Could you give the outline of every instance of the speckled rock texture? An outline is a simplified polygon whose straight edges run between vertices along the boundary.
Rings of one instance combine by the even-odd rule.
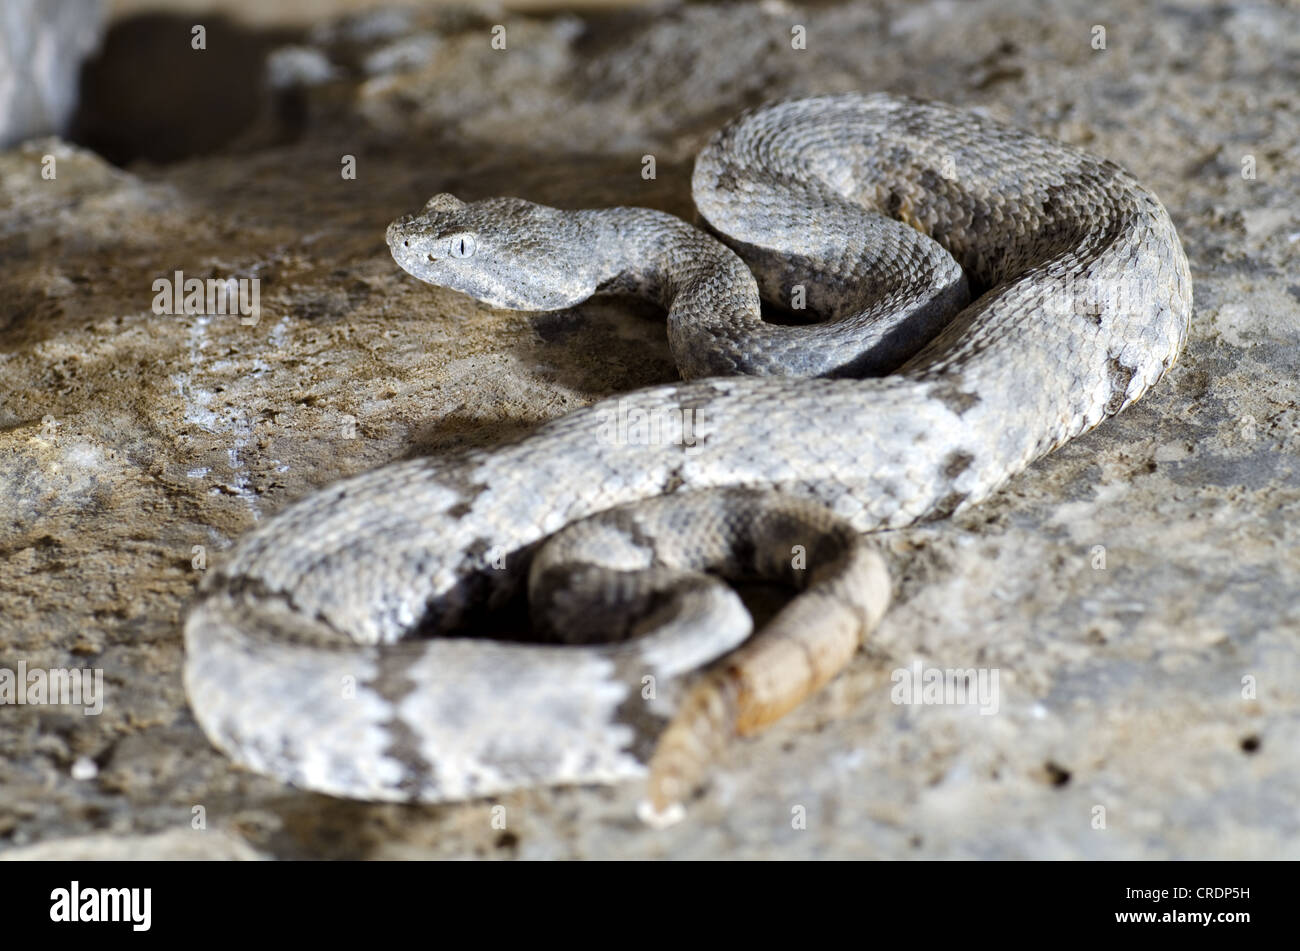
[[[0,855],[114,855],[228,857],[584,857],[1189,858],[1300,857],[1300,348],[1299,12],[1265,4],[950,2],[792,6],[770,1],[571,15],[464,11],[372,14],[275,39],[251,121],[221,148],[164,165],[137,159],[121,168],[71,144],[42,139],[0,154],[0,668],[103,670],[103,712],[36,704],[0,707]],[[897,600],[869,647],[834,684],[763,736],[738,744],[679,826],[656,832],[635,821],[636,787],[542,790],[447,807],[373,806],[302,793],[237,769],[210,747],[190,716],[181,686],[180,617],[201,575],[241,533],[313,488],[391,460],[502,440],[601,396],[674,377],[660,312],[617,298],[543,316],[494,311],[408,278],[389,258],[384,227],[443,189],[468,199],[506,193],[560,206],[644,205],[690,217],[690,161],[711,130],[740,109],[780,95],[881,90],[946,100],[1078,145],[1126,166],[1168,206],[1191,262],[1196,304],[1189,347],[1168,378],[1137,405],[1033,467],[992,500],[957,519],[888,535]],[[260,278],[259,317],[154,313],[155,282],[181,270],[187,278]],[[899,673],[914,666],[998,672],[997,712],[966,705],[895,703]],[[188,44],[190,24],[177,22],[172,43]]]

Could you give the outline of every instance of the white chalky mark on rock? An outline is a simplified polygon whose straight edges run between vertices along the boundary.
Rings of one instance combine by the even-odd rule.
[[[252,489],[251,478],[243,453],[253,440],[252,424],[238,409],[233,407],[221,413],[212,408],[219,400],[218,394],[194,385],[192,374],[202,371],[210,374],[220,369],[221,361],[214,363],[207,362],[203,352],[209,341],[207,337],[212,315],[200,314],[188,317],[192,321],[188,334],[189,370],[173,374],[171,379],[183,404],[182,420],[209,433],[232,435],[232,443],[226,451],[228,465],[233,477],[224,490],[215,487],[209,494],[221,495],[227,492],[241,499],[247,506],[255,522],[261,519],[257,493]],[[254,365],[255,374],[260,375],[268,369],[263,361]]]

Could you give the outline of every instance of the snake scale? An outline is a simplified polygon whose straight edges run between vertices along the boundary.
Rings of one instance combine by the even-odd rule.
[[[1187,261],[1167,212],[1153,194],[1112,162],[945,105],[880,94],[828,96],[768,104],[731,120],[698,155],[692,181],[700,228],[648,208],[561,211],[510,197],[467,203],[445,193],[389,226],[387,240],[397,264],[417,278],[501,308],[535,311],[573,307],[596,293],[641,294],[666,308],[669,344],[684,380],[607,398],[504,446],[394,463],[309,494],[245,537],[205,582],[186,622],[186,688],[197,719],[214,744],[245,766],[306,788],[351,798],[431,802],[476,797],[532,785],[615,782],[649,775],[648,818],[668,816],[727,738],[761,728],[837,673],[881,616],[890,595],[885,569],[863,534],[941,518],[984,498],[1033,461],[1137,400],[1176,360],[1188,332],[1192,295]],[[526,585],[540,644],[443,636],[514,600]],[[720,577],[783,581],[800,592],[756,635],[743,603]],[[763,319],[759,298],[784,306],[791,319]]]

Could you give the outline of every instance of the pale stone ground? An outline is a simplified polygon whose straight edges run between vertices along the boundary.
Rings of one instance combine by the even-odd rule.
[[[274,60],[273,76],[333,76],[306,93],[254,96],[262,117],[218,154],[120,170],[90,152],[46,142],[0,154],[0,667],[101,667],[108,691],[102,716],[26,706],[0,711],[0,852],[44,856],[124,854],[413,857],[463,856],[1300,857],[1300,552],[1300,395],[1300,213],[1299,12],[1275,5],[1169,2],[1144,12],[1127,3],[860,3],[798,7],[768,2],[547,17],[446,12],[376,17],[310,38]],[[179,619],[197,580],[194,545],[213,562],[244,532],[311,488],[399,457],[503,438],[608,393],[674,377],[659,315],[646,306],[611,300],[548,316],[495,312],[413,281],[393,264],[382,241],[386,222],[443,189],[471,199],[505,192],[563,206],[641,204],[689,215],[689,161],[709,131],[742,107],[785,93],[880,89],[949,100],[1078,144],[1127,166],[1162,197],[1178,225],[1193,267],[1196,306],[1189,348],[1169,378],[1134,408],[1036,466],[995,499],[955,521],[891,537],[898,600],[870,647],[829,689],[761,738],[739,745],[681,826],[654,833],[633,820],[636,788],[542,790],[504,797],[508,829],[492,828],[489,801],[426,809],[356,804],[305,794],[233,768],[199,733],[182,694]],[[154,315],[152,282],[179,268],[193,277],[260,277],[262,319]],[[1000,710],[891,704],[891,671],[918,660],[929,666],[997,668]],[[179,123],[146,132],[162,146],[222,118],[178,100]],[[247,83],[210,48],[203,66],[218,82]],[[489,48],[492,24],[507,25],[508,50]],[[145,73],[154,96],[185,85]],[[357,180],[339,178],[341,155],[357,156]],[[791,25],[807,26],[807,50],[791,50]],[[57,156],[57,180],[39,178],[42,155]],[[640,178],[644,154],[657,157],[657,180]],[[1106,26],[1106,50],[1091,48],[1096,24]],[[188,27],[168,42],[184,56]],[[189,829],[200,805],[209,831]]]

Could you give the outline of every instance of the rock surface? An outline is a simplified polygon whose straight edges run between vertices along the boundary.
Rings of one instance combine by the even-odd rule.
[[[799,7],[771,1],[587,14],[380,13],[314,28],[271,54],[258,118],[218,151],[166,165],[112,166],[92,152],[48,139],[0,155],[0,668],[100,668],[106,686],[102,715],[56,706],[10,706],[0,719],[0,851],[121,839],[121,855],[174,846],[192,854],[196,806],[211,831],[211,855],[298,857],[1300,857],[1300,348],[1300,122],[1294,109],[1300,12],[1260,4],[1166,3],[890,2]],[[388,257],[384,226],[442,189],[468,199],[508,193],[559,206],[645,205],[688,216],[690,160],[710,131],[741,108],[781,95],[879,89],[947,100],[1073,143],[1123,164],[1161,196],[1179,228],[1192,265],[1196,307],[1188,350],[1170,376],[1138,405],[1035,466],[996,498],[955,520],[890,536],[897,601],[869,648],[828,689],[760,738],[739,744],[680,826],[656,833],[634,820],[635,787],[541,790],[447,807],[371,806],[302,793],[237,769],[207,744],[184,703],[180,617],[203,569],[260,520],[318,486],[397,458],[505,438],[606,394],[675,377],[658,312],[616,299],[546,316],[496,312],[409,279]],[[154,282],[180,270],[189,278],[260,278],[260,318],[154,314]],[[892,703],[893,671],[912,666],[998,670],[999,709]],[[792,49],[792,27],[806,27],[806,49]],[[506,50],[490,45],[495,24],[506,27]]]

